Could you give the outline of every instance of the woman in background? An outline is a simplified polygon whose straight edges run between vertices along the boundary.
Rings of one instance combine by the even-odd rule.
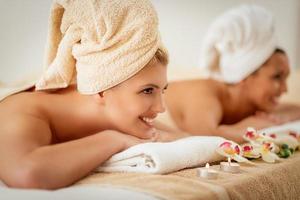
[[[260,129],[300,118],[300,107],[291,105],[283,105],[279,103],[279,98],[283,93],[287,92],[286,80],[290,72],[290,68],[287,55],[276,43],[273,18],[269,12],[262,8],[257,6],[240,6],[227,12],[216,20],[209,29],[203,45],[203,50],[201,60],[201,65],[207,73],[208,79],[189,80],[170,83],[165,96],[167,107],[170,115],[173,121],[179,129],[197,135],[218,135],[239,142],[243,142],[242,136],[245,132],[247,127],[250,126]]]

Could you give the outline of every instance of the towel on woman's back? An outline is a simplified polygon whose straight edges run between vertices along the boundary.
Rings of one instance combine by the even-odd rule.
[[[167,143],[145,143],[134,146],[113,156],[106,162],[97,169],[97,171],[110,172],[138,172],[160,174],[170,173],[182,169],[202,165],[208,162],[222,161],[223,157],[217,154],[215,150],[225,139],[220,137],[206,136],[192,136]]]

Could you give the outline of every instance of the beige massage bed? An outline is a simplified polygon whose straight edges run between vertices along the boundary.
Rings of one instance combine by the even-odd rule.
[[[296,152],[293,156],[278,163],[272,164],[266,163],[260,160],[255,160],[256,166],[241,164],[241,172],[237,174],[228,173],[219,171],[219,177],[215,180],[209,180],[201,178],[197,175],[198,168],[185,169],[171,174],[162,175],[135,173],[94,173],[84,178],[70,187],[54,191],[36,190],[28,190],[12,189],[4,187],[0,187],[0,200],[13,199],[31,200],[44,199],[88,199],[92,200],[101,199],[136,199],[155,200],[159,199],[170,200],[199,200],[203,199],[207,200],[214,199],[226,200],[230,199],[239,200],[248,199],[263,200],[267,199],[269,200],[288,199],[295,200],[300,199],[300,152]],[[220,165],[213,165],[212,168],[218,170]]]
[[[92,174],[75,184],[78,185],[96,185],[100,188],[104,186],[116,186],[127,189],[146,193],[160,199],[178,200],[223,199],[232,199],[236,200],[241,199],[269,199],[289,199],[293,200],[300,199],[300,152],[297,152],[291,157],[279,163],[273,164],[266,163],[260,160],[254,161],[258,166],[241,165],[241,173],[235,174],[223,172],[220,171],[218,179],[214,180],[208,180],[197,176],[197,168],[187,169],[166,175],[139,174],[131,173],[100,173]],[[215,165],[211,167],[218,170],[220,165]]]

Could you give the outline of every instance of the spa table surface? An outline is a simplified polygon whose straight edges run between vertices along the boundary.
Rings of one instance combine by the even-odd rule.
[[[241,164],[241,172],[236,174],[221,172],[218,164],[210,167],[219,171],[219,178],[215,180],[208,180],[197,176],[197,168],[186,169],[173,173],[165,175],[146,174],[138,173],[96,173],[88,176],[74,185],[96,184],[100,187],[111,186],[116,186],[146,193],[153,196],[161,199],[180,200],[221,199],[269,199],[274,199],[295,200],[300,199],[300,152],[297,152],[290,157],[274,164],[266,163],[260,160],[254,160],[255,166],[245,164]]]

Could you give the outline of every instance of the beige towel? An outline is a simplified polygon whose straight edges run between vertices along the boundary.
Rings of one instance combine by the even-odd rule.
[[[200,59],[200,66],[206,75],[219,80],[229,83],[237,83],[245,78],[260,67],[272,54],[277,47],[275,35],[273,18],[270,12],[261,7],[253,5],[241,5],[243,6],[236,7],[217,18],[210,27],[203,42]]]
[[[54,0],[51,12],[49,31],[45,63],[47,69],[36,85],[37,90],[63,88],[67,87],[77,74],[76,78],[79,92],[86,94],[94,94],[114,86],[131,77],[139,71],[151,60],[158,48],[164,49],[161,45],[158,29],[158,20],[156,12],[149,0]]]

